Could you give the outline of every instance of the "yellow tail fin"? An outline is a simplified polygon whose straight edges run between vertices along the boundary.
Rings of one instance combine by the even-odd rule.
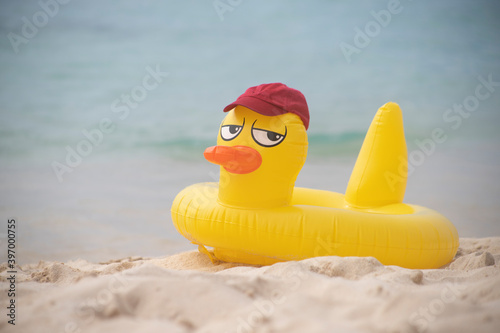
[[[401,110],[398,104],[389,101],[379,109],[372,122],[366,135],[348,184],[346,191],[345,198],[348,204],[360,208],[372,208],[402,202],[405,194],[408,167],[407,156],[407,151]]]

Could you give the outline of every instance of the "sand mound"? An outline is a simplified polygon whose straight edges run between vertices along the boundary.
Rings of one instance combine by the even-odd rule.
[[[197,252],[187,252],[163,258],[130,258],[97,264],[81,260],[64,263],[45,262],[17,267],[16,296],[17,314],[15,327],[7,323],[5,317],[0,323],[0,330],[8,332],[215,332],[469,332],[496,332],[500,324],[500,238],[462,239],[460,249],[454,261],[442,269],[428,270],[413,270],[383,265],[373,258],[337,257],[321,257],[295,262],[280,263],[264,267],[256,267],[224,263],[213,265],[206,256]],[[3,290],[9,289],[7,267],[4,263],[0,268],[0,277]],[[2,296],[1,307],[6,310],[8,300]]]

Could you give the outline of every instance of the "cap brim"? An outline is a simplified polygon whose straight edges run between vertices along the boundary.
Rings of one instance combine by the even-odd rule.
[[[245,96],[239,98],[234,102],[226,106],[222,111],[227,112],[239,105],[246,107],[262,115],[269,116],[274,116],[283,114],[288,112],[272,104],[257,98],[249,96]]]

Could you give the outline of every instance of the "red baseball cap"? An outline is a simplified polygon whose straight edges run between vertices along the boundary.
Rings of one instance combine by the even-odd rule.
[[[289,87],[281,83],[269,83],[248,88],[243,94],[238,97],[236,101],[228,105],[224,108],[224,112],[228,112],[238,105],[246,107],[260,114],[268,116],[274,116],[286,113],[293,113],[299,116],[307,131],[309,124],[309,112],[307,103],[303,94],[299,91]]]

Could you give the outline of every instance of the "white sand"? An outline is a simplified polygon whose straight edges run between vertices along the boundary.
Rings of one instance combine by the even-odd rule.
[[[45,262],[17,267],[16,296],[16,327],[8,324],[6,291],[9,287],[6,263],[0,266],[2,293],[0,331],[7,332],[293,332],[498,332],[500,324],[500,238],[463,239],[455,261],[442,269],[414,270],[382,265],[374,258],[360,258],[320,257],[297,262],[281,263],[265,267],[253,267],[225,263],[214,265],[203,255],[197,252],[187,252],[163,258],[131,258],[98,264],[81,260],[64,263]]]

